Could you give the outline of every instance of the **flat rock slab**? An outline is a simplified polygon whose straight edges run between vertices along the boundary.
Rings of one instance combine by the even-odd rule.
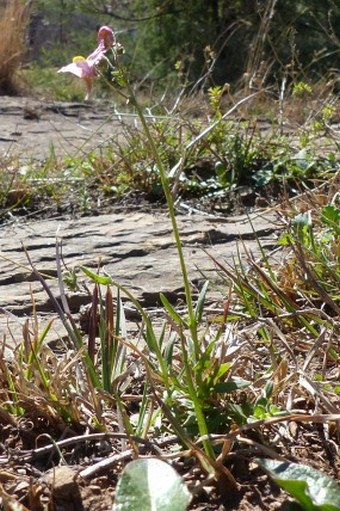
[[[0,254],[0,339],[6,338],[11,343],[20,341],[22,337],[22,324],[33,315],[33,306],[42,329],[47,320],[56,316],[50,300],[39,281],[35,277],[29,264],[23,246],[26,249],[35,268],[42,274],[49,277],[47,281],[54,296],[60,297],[57,275],[56,252],[56,237],[62,240],[62,270],[76,270],[81,279],[92,289],[91,283],[78,268],[85,265],[95,271],[109,274],[115,281],[124,286],[147,308],[159,307],[159,294],[164,292],[172,303],[184,296],[183,285],[177,252],[168,215],[162,212],[152,213],[135,212],[69,219],[55,219],[30,222],[20,222],[0,226],[1,249]],[[232,261],[238,249],[244,251],[240,239],[253,254],[259,255],[258,236],[264,248],[271,248],[277,236],[273,215],[253,215],[251,224],[248,217],[217,218],[194,214],[177,218],[189,275],[194,290],[200,287],[205,278],[216,280],[217,275],[215,265],[206,251],[221,262]],[[90,303],[90,294],[85,291],[66,291],[72,314],[78,314],[81,306]],[[49,335],[62,335],[60,325],[57,320]]]
[[[97,104],[71,103],[35,100],[31,98],[0,96],[0,155],[6,155],[24,160],[44,160],[49,157],[70,157],[86,155],[92,150],[105,147],[109,142],[124,141],[124,128],[136,120],[136,116],[128,114],[119,114],[112,105],[103,102]]]

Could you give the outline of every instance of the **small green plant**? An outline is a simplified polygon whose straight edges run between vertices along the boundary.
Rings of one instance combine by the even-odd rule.
[[[221,86],[216,86],[214,87],[210,87],[207,92],[208,92],[208,96],[210,105],[213,110],[216,119],[220,118],[222,117],[221,108],[221,104],[220,106],[222,96],[225,91],[225,88]]]
[[[321,110],[316,119],[313,120],[311,124],[312,129],[316,134],[321,132],[327,129],[327,125],[336,111],[336,107],[332,104],[328,104],[324,106],[323,106]]]
[[[313,91],[313,90],[310,84],[309,84],[305,82],[301,81],[294,84],[293,87],[292,93],[293,97],[301,99],[303,99],[311,95]]]
[[[340,485],[330,477],[311,467],[306,465],[267,459],[258,460],[261,467],[273,478],[275,482],[294,497],[301,505],[305,511],[336,511],[340,510]]]
[[[323,206],[314,224],[311,211],[301,214],[296,215],[292,220],[292,232],[284,235],[281,239],[281,244],[288,244],[293,247],[294,253],[296,258],[301,264],[301,271],[299,279],[301,287],[311,301],[324,299],[335,313],[340,310],[339,305],[340,296],[338,291],[340,282],[339,259],[339,251],[340,243],[338,223],[340,216],[340,210],[334,205]]]

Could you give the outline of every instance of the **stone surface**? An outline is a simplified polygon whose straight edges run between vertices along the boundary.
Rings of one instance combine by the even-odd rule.
[[[41,274],[49,276],[48,283],[54,296],[61,295],[58,285],[55,241],[57,236],[62,239],[63,249],[62,268],[72,270],[82,265],[107,273],[120,284],[125,286],[148,310],[159,307],[159,295],[161,291],[173,302],[183,297],[183,285],[177,253],[168,216],[160,211],[156,213],[147,213],[140,211],[69,219],[65,218],[35,221],[16,220],[0,227],[0,340],[5,339],[7,344],[15,345],[23,339],[23,325],[29,320],[29,331],[41,333],[48,322],[54,320],[47,339],[53,340],[66,334],[45,291],[34,276],[23,249],[25,247],[34,265]],[[86,154],[89,149],[103,147],[108,141],[123,138],[125,129],[137,120],[128,113],[122,117],[108,104],[61,103],[24,98],[0,96],[0,153],[42,160],[50,154],[52,145],[55,154],[64,155]],[[252,215],[253,228],[246,217],[218,218],[201,214],[181,215],[178,219],[184,253],[194,290],[204,280],[202,273],[208,278],[217,279],[214,264],[205,251],[222,261],[231,261],[242,237],[248,249],[258,255],[257,235],[264,245],[271,246],[275,237],[275,227],[272,216]],[[90,302],[90,295],[84,290],[66,293],[72,313],[78,315],[82,306]],[[132,321],[135,316],[126,303],[126,313]],[[84,283],[89,284],[88,280],[78,271]],[[33,322],[33,309],[38,323]],[[210,301],[218,297],[210,294]]]
[[[11,343],[21,341],[22,326],[35,310],[41,331],[48,320],[56,317],[54,309],[40,282],[36,280],[25,254],[24,247],[35,267],[46,278],[49,286],[55,297],[60,297],[57,275],[56,252],[56,237],[62,241],[62,270],[76,270],[82,281],[93,287],[79,270],[79,266],[86,266],[95,271],[100,268],[100,274],[107,273],[136,297],[145,308],[159,307],[159,294],[164,292],[173,303],[183,296],[183,285],[177,253],[170,222],[166,213],[160,211],[156,213],[133,212],[71,219],[54,219],[31,222],[19,221],[0,227],[1,250],[0,255],[0,336]],[[195,290],[206,278],[216,280],[217,275],[213,262],[206,252],[222,262],[231,261],[239,249],[244,252],[240,238],[244,240],[245,246],[255,254],[259,255],[257,235],[264,247],[270,248],[277,236],[273,215],[253,215],[251,224],[246,216],[218,218],[194,214],[189,216],[179,215],[177,218],[190,279]],[[78,314],[81,306],[89,303],[91,298],[86,289],[74,292],[66,291],[72,314]],[[60,324],[57,320],[48,336],[63,335]]]
[[[54,504],[53,508],[57,510],[59,509],[65,511],[79,511],[83,509],[83,507],[80,489],[76,480],[77,476],[75,469],[68,466],[59,466],[54,468],[45,474],[42,479],[43,483],[49,486],[53,503]]]
[[[124,128],[135,120],[135,116],[125,114],[120,115],[107,103],[99,104],[69,103],[38,100],[27,98],[0,96],[0,155],[7,155],[20,158],[20,160],[43,160],[53,155],[62,156],[77,156],[86,155],[89,151],[103,147],[109,142],[120,140],[124,138]]]

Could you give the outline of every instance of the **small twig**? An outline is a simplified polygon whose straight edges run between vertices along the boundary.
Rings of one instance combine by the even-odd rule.
[[[282,416],[263,419],[247,424],[242,425],[231,433],[219,435],[220,434],[212,435],[208,435],[213,444],[217,444],[222,443],[226,440],[236,440],[238,436],[241,433],[264,426],[268,426],[279,423],[291,421],[300,422],[312,422],[317,423],[336,422],[340,421],[340,413],[322,414],[293,414],[295,413]],[[206,437],[200,437],[196,443],[201,443]]]
[[[167,437],[162,440],[155,442],[135,436],[128,435],[124,433],[109,432],[111,433],[96,433],[85,435],[81,435],[51,443],[43,447],[26,451],[21,451],[19,455],[15,455],[15,459],[25,461],[31,461],[52,451],[58,448],[59,450],[70,445],[91,441],[99,440],[118,439],[130,439],[137,443],[142,444],[154,450],[161,455],[161,451],[158,445],[166,445],[174,442],[178,440],[178,437],[174,435],[169,437]]]
[[[238,436],[237,438],[237,442],[243,443],[252,446],[256,447],[257,449],[261,451],[267,456],[284,461],[286,461],[286,459],[274,450],[255,441],[246,437]]]
[[[318,339],[314,342],[313,343],[311,348],[305,359],[302,369],[303,372],[306,372],[308,367],[310,364],[314,356],[325,341],[326,333],[327,332],[326,328],[323,328],[320,334]]]
[[[135,449],[129,449],[121,453],[117,454],[104,459],[97,463],[79,472],[78,475],[84,479],[91,478],[94,474],[98,472],[102,472],[104,469],[108,469],[120,462],[132,458],[135,454]]]
[[[320,390],[317,386],[315,382],[311,380],[308,376],[301,371],[299,371],[299,381],[302,386],[313,396],[317,396],[323,404],[327,411],[332,414],[336,414],[339,410],[339,406],[334,406]]]
[[[290,355],[295,365],[296,369],[298,368],[297,360],[295,355],[292,349],[289,345],[285,336],[283,333],[272,318],[258,318],[261,320],[269,326],[272,330],[272,331],[276,333],[277,337],[281,342],[287,351]]]
[[[99,462],[81,471],[78,475],[84,479],[92,477],[95,473],[103,471],[104,469],[108,469],[115,465],[119,462],[126,460],[134,456],[136,453],[134,449],[128,449],[128,450],[118,454],[114,455],[102,460]],[[138,439],[138,441],[143,440],[141,443],[149,446],[155,450],[158,455],[162,456],[162,452],[159,447],[162,445],[163,446],[178,440],[178,436],[172,436],[157,442],[157,446],[144,439]],[[134,439],[139,437],[133,437],[125,435],[126,438]]]

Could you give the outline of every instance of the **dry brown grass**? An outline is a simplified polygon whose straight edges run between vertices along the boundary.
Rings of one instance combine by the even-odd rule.
[[[25,31],[29,20],[30,8],[30,2],[24,2],[24,0],[8,0],[0,2],[0,94],[13,94],[17,92],[18,88],[18,83],[16,80],[16,72],[20,66],[25,52]]]

